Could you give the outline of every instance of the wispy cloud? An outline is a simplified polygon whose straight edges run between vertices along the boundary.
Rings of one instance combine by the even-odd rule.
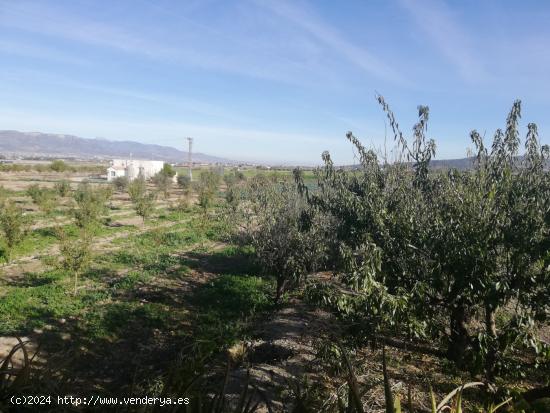
[[[359,68],[379,78],[402,84],[406,82],[404,78],[398,71],[370,52],[348,40],[330,25],[325,22],[317,15],[312,11],[305,8],[297,6],[296,2],[288,2],[285,0],[256,0],[255,4],[268,9],[272,12],[300,28],[321,43],[323,47],[328,47],[333,50],[336,54],[341,56]]]
[[[441,54],[455,67],[459,75],[464,79],[470,81],[479,81],[485,78],[486,74],[480,59],[474,52],[473,43],[471,38],[461,26],[451,10],[443,0],[400,0],[400,4],[407,10],[412,17],[418,28],[427,35],[429,42],[436,47]]]
[[[162,16],[158,21],[163,21],[164,25],[147,25],[143,27],[144,22],[139,20],[132,21],[132,14],[129,9],[125,21],[117,21],[116,25],[92,15],[84,17],[73,13],[69,9],[56,7],[55,3],[46,5],[39,3],[21,1],[3,5],[0,26],[61,39],[69,44],[77,43],[102,49],[120,52],[138,57],[158,60],[168,64],[196,67],[212,71],[233,74],[303,86],[317,86],[333,75],[326,65],[321,65],[311,61],[311,53],[301,54],[304,49],[297,50],[287,43],[276,50],[272,50],[270,42],[260,42],[249,33],[262,29],[261,21],[248,33],[242,34],[230,23],[220,31],[211,27],[193,23],[191,19],[178,15],[178,19],[166,20],[166,14],[169,10],[159,7],[152,7],[150,11],[153,15],[160,12]],[[37,50],[28,49],[28,55],[34,53],[36,57],[43,58],[45,54]],[[247,16],[231,16],[239,19]],[[151,18],[154,22],[156,15]],[[187,23],[182,25],[181,20]]]
[[[0,53],[11,55],[14,55],[44,60],[55,61],[60,63],[76,65],[84,65],[90,63],[89,60],[71,55],[63,52],[43,45],[39,46],[22,41],[4,39],[0,39]]]

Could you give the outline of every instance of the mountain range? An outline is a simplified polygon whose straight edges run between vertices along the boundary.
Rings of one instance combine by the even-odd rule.
[[[18,157],[35,158],[56,158],[99,159],[126,158],[160,160],[173,163],[186,163],[188,158],[188,152],[179,150],[172,147],[153,144],[147,144],[131,141],[115,141],[98,138],[91,139],[70,135],[35,132],[23,132],[11,130],[0,130],[0,155],[6,158]],[[454,168],[460,170],[472,169],[474,158],[460,158],[458,159],[431,160],[431,167],[437,169],[447,169]],[[192,153],[193,162],[212,164],[218,163],[227,164],[236,164],[240,162],[200,153]],[[356,165],[347,166],[353,168],[359,167]]]
[[[96,159],[125,158],[160,160],[168,162],[181,163],[187,162],[188,152],[179,150],[173,147],[142,143],[131,141],[113,141],[99,138],[91,139],[70,135],[35,132],[23,132],[11,130],[0,130],[0,153],[5,157],[57,157],[61,158]],[[237,162],[201,153],[192,153],[193,162],[210,163],[222,163],[226,164]]]

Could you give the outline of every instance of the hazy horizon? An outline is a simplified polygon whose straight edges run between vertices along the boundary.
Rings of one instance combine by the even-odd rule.
[[[344,134],[351,129],[365,145],[380,148],[393,140],[385,127],[385,117],[374,98],[376,91],[384,96],[394,111],[404,132],[409,135],[419,104],[430,105],[429,136],[437,140],[437,159],[463,158],[471,145],[468,132],[475,128],[489,140],[497,127],[504,127],[507,113],[516,97],[523,101],[522,132],[530,121],[538,124],[542,143],[547,143],[549,100],[547,76],[550,71],[550,31],[545,24],[550,14],[550,4],[535,2],[458,2],[404,0],[342,3],[303,1],[155,1],[141,0],[112,3],[85,1],[0,1],[0,83],[0,128],[159,144],[186,150],[185,136],[194,136],[196,152],[235,160],[309,165],[319,163],[321,151],[328,150],[339,165],[353,163],[354,153]]]

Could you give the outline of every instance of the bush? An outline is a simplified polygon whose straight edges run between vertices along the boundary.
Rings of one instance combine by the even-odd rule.
[[[112,184],[115,190],[118,191],[122,192],[127,190],[129,183],[128,178],[124,176],[120,176],[122,177],[117,177],[112,180]]]
[[[211,170],[200,172],[199,180],[196,184],[196,190],[198,194],[199,205],[200,205],[204,212],[206,212],[213,202],[220,183],[220,175],[215,172]]]
[[[76,221],[76,225],[80,228],[86,228],[99,221],[101,215],[106,212],[106,203],[112,194],[112,188],[93,188],[88,182],[81,182],[78,186],[74,194],[75,207],[72,211],[74,217]]]
[[[339,258],[334,261],[337,280],[351,290],[332,289],[322,298],[356,325],[363,326],[373,339],[380,329],[393,329],[404,334],[441,340],[447,345],[447,356],[461,366],[469,366],[474,373],[484,372],[489,379],[503,370],[519,372],[505,355],[530,345],[538,355],[544,347],[534,335],[533,325],[547,321],[550,313],[550,259],[548,239],[550,227],[550,175],[544,169],[549,157],[549,148],[539,146],[536,125],[529,123],[525,146],[526,152],[521,163],[517,158],[520,141],[518,127],[521,105],[515,102],[508,116],[506,129],[496,131],[490,150],[486,148],[479,134],[473,130],[471,137],[477,151],[473,171],[431,171],[430,161],[435,152],[435,142],[426,137],[429,110],[419,106],[419,121],[413,128],[412,144],[407,143],[383,97],[378,98],[395,133],[400,159],[410,163],[381,164],[373,151],[365,149],[351,131],[347,136],[360,156],[359,170],[350,171],[335,168],[328,153],[323,153],[324,167],[316,172],[318,190],[310,192],[299,178],[299,188],[307,196],[309,207],[331,216],[336,225],[333,234],[332,254]],[[496,315],[507,314],[506,320],[497,325]],[[482,321],[477,328],[471,328],[474,320]]]
[[[165,174],[161,171],[154,176],[152,180],[153,182],[156,186],[159,191],[163,193],[164,198],[168,198],[170,189],[172,185],[173,181],[172,177],[168,175]]]
[[[55,160],[51,162],[49,167],[52,171],[57,172],[64,172],[68,170],[69,170],[69,165],[67,164],[62,160]]]
[[[164,163],[162,170],[159,173],[166,176],[170,178],[173,178],[177,173],[173,166],[167,163]]]
[[[27,195],[31,197],[33,201],[41,210],[47,214],[51,213],[55,207],[56,203],[56,191],[45,188],[41,188],[38,184],[33,184],[28,187],[26,191]]]
[[[230,220],[241,225],[238,241],[252,244],[258,261],[266,275],[273,276],[277,279],[276,301],[280,300],[281,296],[288,288],[299,285],[308,273],[318,268],[326,257],[325,251],[329,242],[325,242],[326,232],[331,227],[320,214],[313,215],[308,213],[306,201],[297,191],[294,184],[287,182],[280,182],[275,185],[267,179],[260,177],[252,180],[242,191],[243,203],[232,207]]]
[[[0,228],[1,228],[5,244],[5,249],[3,254],[6,262],[10,261],[13,249],[22,241],[25,236],[27,231],[28,221],[24,215],[22,209],[17,206],[13,201],[8,201],[1,204],[0,215]]]
[[[191,186],[191,179],[186,175],[178,175],[177,178],[177,184],[181,189],[186,190],[190,188]]]
[[[156,194],[152,192],[148,192],[143,194],[138,198],[134,202],[134,207],[136,211],[137,215],[141,216],[144,223],[154,210],[156,198]]]
[[[71,190],[71,186],[69,181],[67,180],[62,180],[55,183],[54,188],[57,195],[61,197],[65,197],[69,195]]]
[[[128,184],[127,190],[131,200],[134,204],[139,199],[145,194],[147,189],[145,180],[142,178],[137,178],[139,179],[135,179]]]
[[[74,277],[74,295],[77,294],[79,275],[85,271],[91,263],[92,257],[91,244],[92,246],[92,237],[89,231],[83,228],[76,239],[71,238],[62,230],[58,230],[58,236],[60,239],[60,244],[59,249],[61,258],[59,262],[59,267]]]

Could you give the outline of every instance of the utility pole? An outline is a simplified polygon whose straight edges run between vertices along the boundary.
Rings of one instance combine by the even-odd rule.
[[[193,139],[194,138],[190,137],[185,138],[188,140],[188,175],[191,182],[192,180],[192,149]]]

